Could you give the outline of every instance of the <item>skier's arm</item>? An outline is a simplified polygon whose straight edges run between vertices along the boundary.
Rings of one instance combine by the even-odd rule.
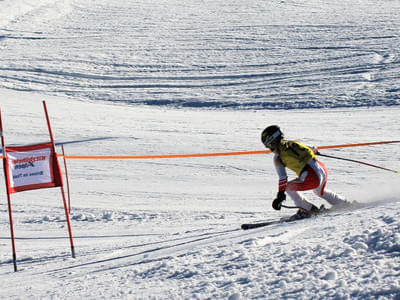
[[[278,191],[277,196],[273,201],[272,206],[275,210],[280,210],[281,208],[282,203],[286,198],[285,192],[287,184],[287,176],[286,169],[279,157],[279,155],[275,154],[274,158],[274,162],[275,168],[279,177]]]
[[[286,169],[280,158],[278,154],[275,154],[274,159],[273,158],[275,168],[279,178],[278,187],[278,191],[284,191],[286,190],[287,182],[287,176]]]

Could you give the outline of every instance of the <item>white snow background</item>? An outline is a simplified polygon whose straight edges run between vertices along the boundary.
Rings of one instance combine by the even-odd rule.
[[[46,99],[58,152],[62,143],[68,155],[140,155],[201,153],[264,150],[259,138],[263,127],[279,123],[288,138],[316,146],[388,140],[399,140],[400,125],[399,66],[400,26],[398,1],[234,1],[148,1],[64,0],[18,1],[1,0],[0,6],[0,96],[5,140],[9,146],[49,141],[41,102]],[[270,154],[236,156],[141,160],[68,160],[72,207],[71,220],[77,258],[71,257],[64,213],[59,189],[46,189],[19,193],[11,195],[19,272],[13,272],[5,183],[1,175],[0,194],[0,298],[6,299],[400,299],[400,197],[399,175],[367,166],[325,158],[324,162],[330,171],[328,188],[367,205],[363,208],[247,231],[240,230],[241,223],[275,219],[295,213],[291,210],[274,211],[270,205],[277,189],[277,179]],[[399,144],[384,145],[325,150],[321,152],[365,161],[400,171]],[[315,204],[326,204],[311,193],[306,193]]]

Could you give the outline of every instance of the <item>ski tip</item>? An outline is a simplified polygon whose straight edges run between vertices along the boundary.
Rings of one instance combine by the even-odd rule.
[[[242,224],[241,227],[241,229],[246,230],[250,229],[249,228],[249,225],[247,224]]]

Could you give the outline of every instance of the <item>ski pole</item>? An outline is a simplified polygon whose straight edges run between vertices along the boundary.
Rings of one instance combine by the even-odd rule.
[[[300,207],[295,206],[291,206],[283,205],[282,203],[281,207],[289,209],[301,209],[306,210]]]
[[[281,207],[289,209],[298,209],[303,211],[304,212],[308,214],[311,214],[309,213],[311,212],[306,209],[301,207],[295,206],[291,206],[283,205],[282,203]]]
[[[336,159],[353,162],[365,165],[376,168],[388,171],[399,174],[400,173],[399,171],[390,169],[372,164],[361,161],[356,160],[352,159],[345,158],[334,156],[323,154],[322,154],[319,152],[315,153],[320,156]]]

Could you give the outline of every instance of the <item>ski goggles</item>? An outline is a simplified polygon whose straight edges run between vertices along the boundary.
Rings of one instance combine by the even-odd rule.
[[[263,143],[266,147],[270,149],[272,148],[272,144],[276,138],[280,136],[281,134],[281,133],[279,130],[275,132],[264,141]]]

